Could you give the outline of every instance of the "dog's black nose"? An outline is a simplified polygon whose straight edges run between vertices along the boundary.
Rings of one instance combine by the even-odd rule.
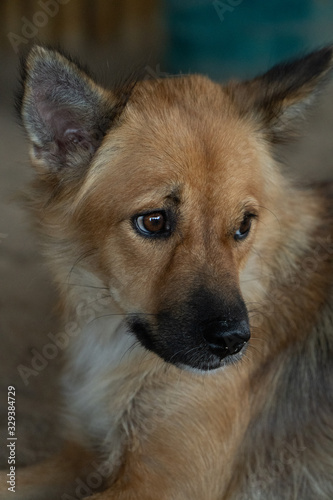
[[[203,328],[203,337],[207,342],[211,351],[222,359],[227,356],[235,354],[239,352],[250,338],[250,329],[247,321],[243,320],[239,322],[230,322],[221,320],[217,320],[206,323]]]

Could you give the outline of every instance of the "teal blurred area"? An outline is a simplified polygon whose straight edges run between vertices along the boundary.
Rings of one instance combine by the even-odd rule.
[[[333,0],[273,0],[269,1],[259,0],[164,0],[164,14],[166,21],[168,38],[165,56],[165,65],[168,72],[175,73],[197,72],[206,74],[215,79],[224,79],[232,76],[241,77],[251,77],[276,63],[325,44],[333,43]]]

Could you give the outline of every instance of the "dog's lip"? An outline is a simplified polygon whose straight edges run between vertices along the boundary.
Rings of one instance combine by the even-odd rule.
[[[220,363],[216,365],[205,365],[197,367],[190,365],[182,363],[177,363],[175,366],[183,371],[187,371],[189,372],[198,374],[213,373],[220,371],[226,367],[226,363]]]
[[[247,346],[248,342],[246,342],[239,352],[225,357],[221,359],[218,356],[214,355],[214,360],[203,361],[196,366],[182,362],[177,363],[174,365],[183,370],[189,371],[197,373],[211,373],[219,371],[229,366],[239,362],[243,356]]]

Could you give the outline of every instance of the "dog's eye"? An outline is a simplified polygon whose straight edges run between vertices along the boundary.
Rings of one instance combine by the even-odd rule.
[[[147,214],[136,216],[134,220],[137,231],[145,236],[169,235],[170,231],[170,225],[168,221],[167,216],[164,212],[155,212]]]
[[[250,231],[252,220],[255,216],[255,215],[250,213],[246,213],[244,216],[243,220],[239,228],[234,235],[234,239],[237,241],[244,240],[248,235]]]

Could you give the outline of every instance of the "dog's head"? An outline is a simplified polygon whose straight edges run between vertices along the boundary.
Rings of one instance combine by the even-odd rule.
[[[278,197],[283,182],[271,156],[271,145],[284,139],[292,121],[307,103],[318,83],[324,79],[332,64],[332,48],[325,48],[295,62],[278,66],[254,80],[221,86],[200,75],[141,81],[116,91],[108,91],[100,87],[75,63],[56,51],[36,46],[32,49],[23,66],[24,70],[21,114],[31,145],[31,159],[38,173],[34,203],[42,215],[44,225],[56,253],[66,255],[67,272],[76,264],[88,270],[101,281],[124,314],[130,329],[144,346],[172,364],[207,370],[217,368],[240,353],[250,338],[249,318],[240,287],[240,272],[248,264],[257,238],[269,240],[270,226],[264,222],[269,208]]]

